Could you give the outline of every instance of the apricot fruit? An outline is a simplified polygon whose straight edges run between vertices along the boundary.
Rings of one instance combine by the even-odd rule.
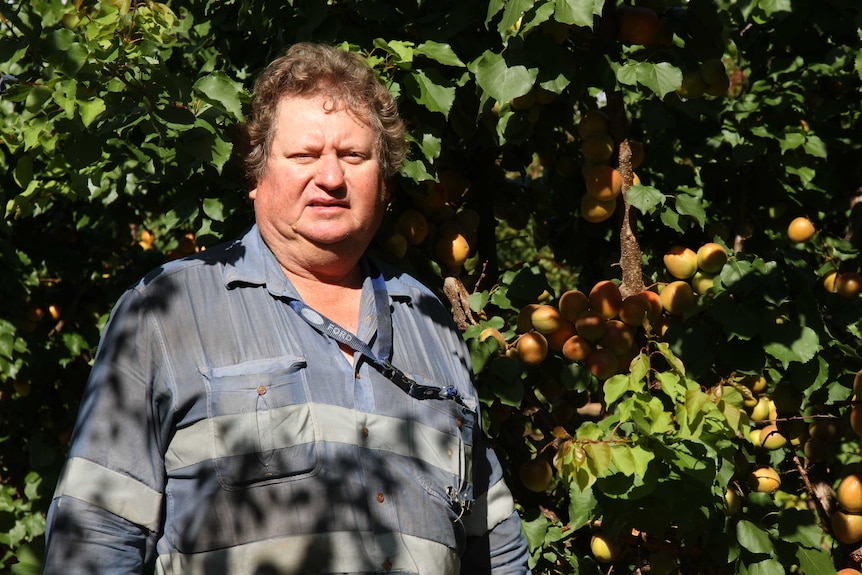
[[[451,229],[441,234],[435,243],[435,254],[440,262],[452,269],[458,269],[465,263],[469,255],[470,247],[464,235],[457,230]]]
[[[682,75],[682,79],[681,86],[677,89],[677,93],[684,98],[689,99],[694,99],[702,97],[707,89],[707,85],[701,74],[699,69],[684,69]]]
[[[841,479],[836,491],[836,496],[839,503],[845,510],[851,513],[858,513],[862,512],[862,480],[857,474],[850,474]]]
[[[550,484],[553,477],[552,467],[547,461],[541,458],[534,458],[524,463],[519,470],[519,479],[524,486],[531,491],[539,493],[545,491]]]
[[[646,298],[639,294],[633,294],[623,299],[620,306],[619,313],[619,319],[629,326],[636,328],[642,326],[647,317],[650,310],[650,305]]]
[[[844,568],[838,571],[837,570],[837,575],[862,575],[862,572],[852,568]]]
[[[783,447],[787,444],[787,438],[779,432],[778,427],[774,424],[770,424],[760,430],[759,442],[762,447],[768,450],[774,450]]]
[[[610,218],[615,212],[617,204],[617,200],[601,201],[596,199],[589,194],[584,194],[581,200],[581,214],[584,219],[591,223],[600,223]]]
[[[653,10],[645,7],[624,5],[617,8],[618,28],[617,39],[625,44],[651,45],[656,43],[660,32],[660,21],[657,13]]]
[[[680,280],[669,283],[665,286],[659,295],[663,308],[668,314],[676,316],[682,316],[687,311],[695,307],[697,300],[692,288],[687,282]]]
[[[725,506],[725,512],[729,515],[735,515],[741,510],[742,504],[741,496],[734,487],[728,487],[725,492],[724,496]]]
[[[586,358],[586,364],[591,373],[599,380],[604,380],[615,374],[619,368],[619,360],[611,350],[603,348],[599,348],[593,350]]]
[[[595,533],[591,538],[590,545],[591,553],[598,562],[603,563],[610,563],[616,560],[619,556],[622,549],[619,542],[606,536],[602,533]]]
[[[530,317],[530,321],[533,329],[545,335],[555,332],[560,328],[564,320],[556,307],[548,304],[541,304],[532,310]]]
[[[749,474],[749,485],[753,491],[765,493],[774,493],[780,487],[781,483],[780,477],[775,469],[769,466],[764,466],[756,469]]]
[[[640,141],[634,140],[629,140],[629,144],[631,151],[631,165],[632,169],[637,169],[643,162],[645,158],[645,153],[643,145]]]
[[[709,59],[702,63],[700,69],[700,73],[706,85],[705,92],[708,95],[717,97],[726,95],[730,85],[730,81],[723,62],[719,59]]]
[[[559,328],[551,333],[545,334],[550,349],[556,351],[561,351],[566,341],[572,337],[577,335],[576,329],[573,322],[563,319],[562,320]]]
[[[485,342],[488,338],[492,338],[497,341],[500,350],[505,350],[507,346],[506,340],[505,339],[500,331],[494,328],[484,328],[479,334],[477,339],[481,342]]]
[[[715,278],[718,274],[713,274],[698,270],[690,280],[694,292],[698,294],[704,294],[714,287]]]
[[[572,362],[584,361],[593,350],[592,344],[585,338],[579,335],[575,335],[568,339],[564,344],[561,351],[563,357]]]
[[[591,136],[595,134],[607,134],[610,129],[610,124],[608,116],[604,111],[597,109],[591,109],[583,114],[578,124],[578,132],[582,140],[586,140]]]
[[[402,234],[396,232],[389,235],[384,242],[384,246],[385,251],[398,259],[404,258],[408,249],[408,243],[406,239]]]
[[[647,318],[650,323],[655,324],[660,321],[664,309],[659,295],[656,291],[646,290],[635,295],[642,298],[647,302],[648,306]]]
[[[698,269],[698,260],[696,252],[689,248],[677,245],[670,248],[663,257],[663,262],[668,272],[676,279],[687,279],[692,277]]]
[[[581,149],[586,161],[595,164],[604,164],[608,163],[613,154],[615,146],[614,140],[609,134],[596,132],[591,134],[582,141]]]
[[[618,170],[606,164],[596,164],[590,168],[589,172],[585,176],[586,189],[587,193],[597,200],[602,201],[607,201],[614,200],[620,193],[622,189],[622,179]]]
[[[538,332],[534,331],[530,331],[521,335],[518,340],[516,347],[520,360],[528,365],[537,365],[543,362],[547,356],[548,352],[548,344],[546,338]]]
[[[838,275],[836,279],[834,288],[835,292],[849,299],[857,297],[862,291],[862,277],[859,273],[853,272],[845,272]]]
[[[842,543],[849,545],[854,544],[862,540],[862,515],[852,513],[848,513],[841,510],[836,510],[831,517],[831,525],[833,534],[836,539]]]
[[[728,260],[728,255],[726,249],[720,244],[713,242],[709,242],[702,245],[697,251],[696,256],[698,268],[708,273],[713,274],[719,273]]]
[[[594,342],[599,340],[604,333],[607,321],[602,314],[594,310],[587,310],[579,316],[575,323],[576,330],[578,334],[589,341]]]
[[[800,216],[792,220],[788,226],[787,235],[790,240],[795,243],[803,243],[809,241],[813,236],[815,232],[815,228],[813,224],[808,218]]]
[[[410,245],[418,245],[425,241],[428,234],[429,228],[428,222],[424,215],[419,210],[412,208],[408,208],[399,215],[394,227],[395,231],[402,235]]]
[[[592,288],[589,294],[588,298],[591,309],[598,312],[606,319],[610,319],[617,316],[622,304],[622,296],[618,286],[613,282],[609,280],[603,280],[596,283]]]
[[[532,320],[532,313],[541,305],[533,302],[522,307],[516,319],[516,328],[519,333],[525,333],[530,331],[533,329]]]
[[[862,437],[862,410],[859,405],[852,405],[850,412],[850,423],[851,427],[858,436]]]
[[[558,308],[563,318],[571,322],[575,322],[580,315],[589,308],[589,301],[588,296],[579,290],[568,290],[561,295],[558,304]]]
[[[634,346],[634,332],[631,327],[619,320],[615,319],[607,320],[605,332],[599,341],[600,345],[618,356],[628,355]]]

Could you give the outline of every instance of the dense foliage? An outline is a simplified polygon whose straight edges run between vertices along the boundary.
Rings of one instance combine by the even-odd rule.
[[[484,425],[506,467],[538,573],[629,573],[831,574],[862,560],[862,504],[841,496],[862,463],[862,411],[853,402],[862,388],[862,300],[859,296],[862,234],[861,9],[855,0],[638,0],[634,6],[611,0],[386,1],[382,0],[181,0],[166,2],[32,0],[0,3],[0,188],[3,200],[0,296],[0,570],[38,573],[46,509],[70,438],[80,394],[110,306],[127,285],[152,268],[235,235],[252,221],[238,135],[255,72],[292,42],[307,39],[334,43],[365,55],[397,97],[410,131],[411,155],[397,181],[397,192],[375,247],[447,297],[471,349],[484,409]],[[705,243],[729,257],[712,264],[690,259]],[[659,295],[663,308],[637,307],[644,289]],[[617,340],[590,334],[590,326],[616,330]]]

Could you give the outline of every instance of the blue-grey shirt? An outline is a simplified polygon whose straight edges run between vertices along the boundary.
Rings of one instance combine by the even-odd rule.
[[[358,336],[380,354],[370,268],[383,272],[393,326],[392,363],[421,384],[457,388],[464,401],[411,398],[357,352],[351,366],[334,340],[310,326],[288,304],[299,297],[254,225],[243,237],[157,269],[124,294],[112,311],[87,385],[67,461],[50,508],[44,574],[140,573],[151,567],[163,574],[412,573],[526,573],[528,551],[497,459],[485,443],[478,421],[478,406],[467,349],[447,310],[432,292],[408,276],[366,258]]]

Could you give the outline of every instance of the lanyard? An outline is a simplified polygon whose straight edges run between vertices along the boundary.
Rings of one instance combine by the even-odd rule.
[[[393,330],[391,312],[384,278],[378,270],[371,278],[378,323],[378,345],[382,355],[375,354],[371,347],[358,337],[327,318],[298,299],[290,299],[289,304],[294,311],[310,325],[322,333],[360,353],[386,377],[413,398],[421,400],[430,399],[450,399],[463,404],[458,391],[454,386],[438,387],[419,384],[391,363]]]

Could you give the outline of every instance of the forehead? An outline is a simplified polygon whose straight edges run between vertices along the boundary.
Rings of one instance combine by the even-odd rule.
[[[284,95],[278,100],[276,115],[279,123],[286,122],[290,123],[301,122],[307,122],[311,120],[348,125],[355,125],[359,128],[373,130],[372,124],[369,120],[369,113],[365,110],[357,110],[348,106],[346,101],[333,95],[320,93],[308,95]]]

